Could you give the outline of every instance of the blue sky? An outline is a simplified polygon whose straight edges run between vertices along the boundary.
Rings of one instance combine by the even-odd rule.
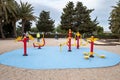
[[[29,2],[34,8],[34,15],[39,16],[39,14],[42,10],[49,11],[50,11],[50,15],[51,19],[55,20],[55,25],[59,24],[61,19],[60,18],[62,11],[62,10],[66,5],[69,1],[73,1],[75,5],[77,2],[78,1],[82,2],[85,7],[86,5],[88,9],[96,9],[90,14],[92,19],[92,20],[96,18],[96,17],[99,19],[97,19],[99,23],[100,26],[103,26],[105,31],[109,31],[108,26],[109,28],[109,24],[108,20],[110,15],[110,13],[112,10],[113,9],[112,6],[115,6],[118,1],[119,0],[21,0],[23,2]],[[20,2],[20,0],[16,0],[18,2]],[[33,23],[33,26],[35,26],[35,23]]]

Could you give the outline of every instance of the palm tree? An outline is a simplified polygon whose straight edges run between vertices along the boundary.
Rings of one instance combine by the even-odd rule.
[[[35,20],[35,16],[33,14],[33,9],[32,5],[27,3],[26,1],[26,3],[20,2],[19,9],[19,17],[22,21],[22,33],[24,33],[25,22],[28,20],[28,21],[33,20]]]
[[[5,38],[3,31],[4,20],[7,19],[7,9],[6,2],[4,0],[0,0],[0,30],[2,38]]]
[[[15,16],[11,16],[10,20],[12,23],[13,28],[14,32],[14,37],[17,37],[16,28],[16,23],[19,19],[19,14],[18,16],[19,10],[19,5],[15,0],[13,3],[13,9],[15,10],[14,14],[15,12]],[[12,20],[11,21],[11,19],[12,19]]]
[[[120,0],[119,1],[116,6],[113,6],[113,9],[110,14],[110,18],[109,16],[110,20],[109,18],[110,24],[109,22],[110,26],[109,27],[113,33],[120,34],[120,14],[119,16],[120,12]]]
[[[14,6],[14,2],[16,1],[12,0],[0,0],[0,30],[2,37],[2,38],[6,38],[5,37],[3,30],[3,25],[6,23],[8,23],[13,20],[10,19],[11,17],[14,18],[17,16],[14,14],[17,14],[16,10]]]

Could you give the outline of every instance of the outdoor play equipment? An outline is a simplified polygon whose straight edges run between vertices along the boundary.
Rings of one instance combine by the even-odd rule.
[[[80,42],[81,36],[81,35],[78,31],[75,36],[76,41],[77,39],[77,46],[76,44],[77,48],[78,50],[81,44],[81,40]]]
[[[27,42],[28,38],[26,37],[24,37],[23,40],[21,40],[24,44],[24,52],[23,56],[28,56],[27,51]]]
[[[98,38],[94,38],[94,36],[92,36],[86,40],[90,41],[90,57],[94,57],[93,54],[94,54],[93,49],[94,51],[94,41],[98,40]]]
[[[96,55],[97,56],[101,58],[105,58],[105,56],[103,55],[98,55],[98,54],[94,52],[94,41],[98,40],[98,38],[94,38],[94,36],[89,37],[91,38],[87,38],[87,41],[91,42],[90,43],[90,52],[88,53],[84,52],[85,57],[84,55],[85,60],[86,59],[90,59],[88,58],[91,57],[93,58],[95,53]]]
[[[44,33],[43,35],[42,42],[41,43],[39,42],[34,42],[33,45],[34,47],[38,47],[38,49],[42,49],[40,48],[43,47],[45,44]]]
[[[25,37],[20,36],[14,41],[23,42],[24,46],[24,52],[23,56],[28,56],[27,51],[27,41],[30,40],[34,40],[34,38],[30,35],[27,36],[29,37],[23,36]]]
[[[60,44],[60,51],[62,51],[62,47],[63,45],[67,45],[68,47],[68,52],[71,52],[71,42],[72,34],[72,30],[70,28],[68,34],[68,38],[67,42],[61,43]]]
[[[18,36],[15,40],[16,42],[21,40],[25,37],[19,36]],[[32,35],[28,35],[28,36],[30,40],[34,40],[34,37]]]
[[[77,49],[79,49],[80,45],[83,46],[85,46],[89,43],[87,42],[86,44],[82,44],[82,40],[81,35],[78,31],[75,35],[74,42],[74,44],[72,44],[72,31],[73,30],[69,29],[67,42],[61,43],[60,44],[60,51],[62,51],[62,47],[63,45],[67,45],[68,47],[68,51],[71,52],[72,50],[71,51],[71,46],[76,46]]]
[[[71,52],[71,43],[72,33],[71,29],[69,29],[68,40],[68,51]]]
[[[88,41],[84,43],[83,44],[82,37],[82,36],[78,31],[75,35],[75,45],[78,50],[80,47],[81,46],[86,46],[88,43]],[[76,43],[77,43],[77,44],[76,45]]]

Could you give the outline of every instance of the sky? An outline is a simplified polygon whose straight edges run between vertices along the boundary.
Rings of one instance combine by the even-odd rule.
[[[60,18],[63,11],[63,7],[64,9],[65,7],[69,1],[72,1],[76,6],[77,1],[78,1],[82,2],[84,6],[85,6],[89,9],[94,9],[94,10],[90,15],[92,20],[94,20],[97,16],[97,21],[100,23],[98,24],[104,28],[104,31],[110,31],[109,28],[109,20],[108,22],[110,14],[110,13],[112,10],[113,9],[112,6],[116,6],[116,5],[118,1],[119,0],[20,0],[23,2],[27,2],[31,4],[32,4],[32,5],[34,8],[34,15],[38,17],[39,17],[39,15],[42,10],[49,11],[50,13],[50,15],[51,19],[55,20],[55,25],[58,26],[56,25],[60,24],[60,20],[61,20]],[[15,0],[19,3],[21,1],[19,0]],[[35,26],[35,24],[34,22],[32,26]]]

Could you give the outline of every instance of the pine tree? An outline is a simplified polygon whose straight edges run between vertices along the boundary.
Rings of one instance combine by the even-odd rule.
[[[90,34],[91,33],[92,34],[95,29],[95,27],[96,27],[98,23],[97,22],[97,17],[96,19],[92,21],[90,17],[90,13],[94,10],[92,9],[87,9],[87,7],[85,6],[83,6],[82,2],[77,2],[75,9],[75,21],[77,25],[74,26],[78,28],[75,29],[81,33],[86,33]]]
[[[54,29],[54,21],[51,19],[50,18],[49,12],[43,11],[42,11],[39,16],[39,18],[36,25],[39,31],[42,32],[52,32]]]
[[[64,9],[63,7],[63,12],[61,18],[61,28],[66,30],[71,29],[72,29],[73,25],[74,18],[73,20],[74,14],[74,3],[72,2],[68,2],[68,3]]]
[[[61,18],[61,28],[67,30],[70,28],[74,31],[77,32],[75,31],[79,31],[82,35],[84,33],[88,34],[92,34],[95,30],[97,25],[98,25],[97,18],[92,21],[90,17],[90,13],[94,10],[92,9],[87,9],[87,7],[85,6],[83,6],[82,2],[77,2],[76,6],[75,7],[74,9],[74,3],[73,2],[69,2],[63,10],[63,12]]]

